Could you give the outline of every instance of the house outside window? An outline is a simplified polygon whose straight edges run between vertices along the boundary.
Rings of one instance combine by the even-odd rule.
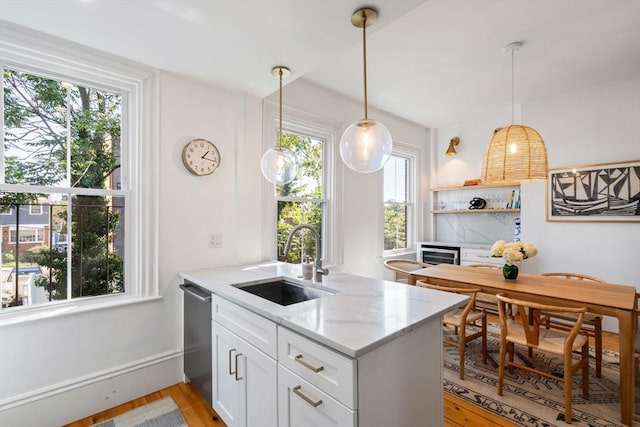
[[[135,64],[113,63],[94,53],[67,48],[36,37],[25,40],[20,30],[11,30],[2,35],[10,41],[0,39],[0,67],[2,74],[3,101],[0,105],[0,141],[5,149],[0,151],[0,205],[2,232],[0,255],[2,267],[20,274],[3,275],[1,312],[9,313],[14,307],[72,301],[100,305],[110,300],[90,298],[107,295],[129,297],[154,296],[158,287],[150,281],[155,261],[130,263],[134,256],[153,243],[151,239],[143,243],[127,237],[136,234],[141,218],[151,207],[156,194],[152,191],[149,198],[140,196],[150,169],[141,163],[154,162],[138,155],[136,148],[146,136],[142,121],[151,115],[143,107],[150,103],[143,95],[152,87],[153,72]]]
[[[383,196],[384,208],[384,252],[389,253],[406,250],[412,247],[414,242],[413,229],[414,216],[415,160],[415,156],[406,154],[394,153],[383,168],[384,180]]]

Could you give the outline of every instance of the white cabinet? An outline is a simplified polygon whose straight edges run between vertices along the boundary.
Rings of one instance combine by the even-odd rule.
[[[271,357],[243,338],[255,339],[256,335],[270,336],[264,332],[273,328],[273,335],[275,339],[275,324],[227,301],[214,297],[212,330],[213,382],[213,408],[229,427],[277,427],[277,362]],[[246,331],[244,326],[255,323],[262,325],[254,331],[249,327]],[[229,330],[222,323],[235,326],[236,332]],[[260,339],[260,343],[269,342]]]
[[[279,364],[278,371],[278,401],[279,427],[353,427],[357,425],[356,412],[348,408],[321,390]]]
[[[258,427],[360,427],[378,426],[413,427],[425,424],[425,419],[434,427],[443,425],[442,368],[442,342],[440,318],[436,317],[416,325],[403,333],[357,357],[350,357],[308,337],[292,331],[215,295],[212,302],[213,366],[213,407],[229,427],[243,426]]]
[[[356,409],[357,405],[357,378],[356,359],[350,358],[306,338],[285,328],[278,327],[278,405],[280,427],[311,426],[320,426],[352,427],[357,425]]]

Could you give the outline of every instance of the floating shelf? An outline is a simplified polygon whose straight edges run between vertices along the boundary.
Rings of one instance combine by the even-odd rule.
[[[472,190],[482,188],[489,188],[512,187],[516,187],[520,186],[520,183],[515,182],[513,183],[489,184],[483,184],[468,186],[463,186],[441,187],[432,189],[433,192],[444,191]]]
[[[520,209],[480,209],[470,210],[472,209],[458,210],[448,209],[446,210],[433,210],[432,213],[435,214],[471,214],[494,213],[516,213],[520,212]]]

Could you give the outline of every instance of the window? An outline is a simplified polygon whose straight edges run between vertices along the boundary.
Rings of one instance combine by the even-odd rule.
[[[298,156],[299,166],[297,178],[290,183],[276,187],[263,178],[266,199],[264,204],[274,206],[263,215],[264,230],[262,252],[264,258],[297,263],[309,256],[314,259],[319,257],[328,265],[341,263],[342,257],[341,241],[342,233],[335,204],[337,196],[336,182],[340,182],[341,171],[336,169],[334,163],[336,147],[335,142],[339,127],[326,123],[317,117],[297,111],[284,112],[282,145],[291,149]],[[278,133],[278,104],[266,101],[264,105],[264,150],[274,146]],[[295,234],[289,254],[284,258],[284,246],[291,231],[297,224],[308,224],[317,230],[320,235],[321,254],[315,254],[315,239],[307,229],[303,229]]]
[[[44,229],[40,228],[35,229],[33,228],[28,228],[26,229],[20,229],[18,234],[18,229],[11,229],[9,243],[35,243],[44,241]]]
[[[12,30],[3,35],[16,40],[8,50],[0,38],[0,68],[2,72],[3,101],[0,105],[0,171],[0,212],[16,213],[0,217],[3,234],[0,256],[3,265],[33,275],[31,291],[39,294],[37,299],[23,291],[15,274],[15,283],[2,282],[2,310],[10,312],[14,307],[74,300],[97,305],[108,300],[86,298],[95,296],[134,297],[157,295],[157,285],[152,285],[153,261],[142,261],[138,255],[154,243],[153,238],[144,243],[130,237],[145,232],[140,227],[140,218],[145,218],[156,197],[153,191],[149,200],[141,196],[141,188],[151,172],[142,165],[142,157],[135,155],[145,136],[143,124],[151,115],[143,109],[150,103],[143,95],[152,84],[152,72],[135,65],[112,63],[98,55],[78,48],[70,49],[33,38],[27,43],[20,35],[21,30]]]
[[[276,186],[277,210],[277,242],[278,260],[296,263],[301,263],[306,255],[315,260],[318,257],[325,258],[322,254],[315,254],[315,240],[308,230],[303,230],[294,236],[289,253],[285,257],[284,250],[286,241],[292,229],[299,224],[307,224],[313,226],[322,237],[324,229],[323,224],[328,201],[324,196],[324,141],[309,135],[289,132],[283,132],[281,145],[291,149],[296,155],[299,161],[297,178],[286,184]]]
[[[413,240],[412,236],[413,206],[413,168],[414,158],[394,153],[384,167],[384,187],[383,191],[384,207],[384,251],[390,251],[405,250],[411,247]]]
[[[32,215],[43,215],[43,212],[42,205],[29,205],[29,214]]]

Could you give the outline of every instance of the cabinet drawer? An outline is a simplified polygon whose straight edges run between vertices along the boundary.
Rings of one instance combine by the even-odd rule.
[[[274,359],[277,357],[277,331],[275,323],[218,296],[214,295],[212,299],[212,318],[225,327]]]
[[[282,366],[278,364],[278,409],[279,427],[295,427],[299,426],[312,427],[355,427],[357,422],[356,412],[349,409],[319,389]]]
[[[504,262],[501,257],[491,257],[491,249],[479,249],[461,248],[461,264],[464,265],[470,263],[486,263],[497,264],[501,265],[505,263]]]
[[[278,326],[278,362],[350,408],[357,409],[355,393],[356,387],[356,361],[340,354],[285,328]]]

